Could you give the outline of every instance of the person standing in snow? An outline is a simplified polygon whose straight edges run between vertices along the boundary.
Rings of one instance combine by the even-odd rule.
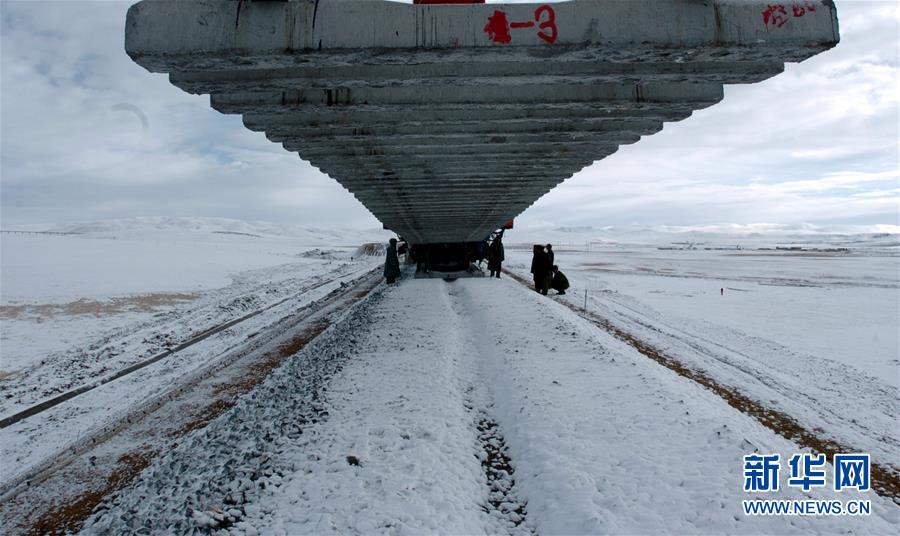
[[[553,251],[552,246],[551,244],[546,244],[546,253],[548,258],[548,262],[551,267],[554,264],[555,260],[555,255]]]
[[[551,264],[549,263],[549,259],[542,245],[533,245],[533,257],[531,267],[531,271],[533,278],[536,291],[546,295],[548,291]]]
[[[384,271],[384,276],[386,279],[387,284],[393,284],[401,275],[398,256],[397,253],[397,240],[392,237],[386,250],[386,257]]]
[[[494,238],[488,250],[488,268],[490,271],[490,276],[493,277],[500,278],[500,274],[502,267],[502,263],[505,259],[504,249],[502,243],[503,230]]]
[[[552,276],[550,283],[550,287],[557,291],[559,295],[565,294],[570,285],[566,276],[560,271],[556,265],[553,265],[551,270]]]

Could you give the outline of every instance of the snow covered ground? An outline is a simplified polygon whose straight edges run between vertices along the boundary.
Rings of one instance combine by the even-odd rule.
[[[719,534],[896,533],[898,506],[869,492],[874,514],[860,517],[752,517],[741,513],[741,456],[754,451],[793,454],[797,447],[736,410],[712,393],[656,364],[562,306],[535,294],[508,279],[485,279],[405,281],[372,297],[274,374],[257,391],[264,396],[246,397],[234,408],[151,465],[130,488],[102,508],[84,530],[89,534],[130,532],[147,525],[158,531],[184,533],[196,528],[219,529],[222,534],[414,533],[677,534]],[[486,414],[496,423],[512,472],[498,474],[485,470],[485,447],[478,429]],[[830,490],[801,493],[782,484],[781,498],[835,498]],[[507,480],[505,501],[496,507],[491,499],[498,478]]]
[[[366,240],[384,241],[386,234],[350,232],[337,236],[327,233],[229,221],[201,219],[143,220],[102,222],[52,229],[77,234],[57,235],[4,233],[2,240],[2,335],[0,341],[0,417],[8,417],[33,405],[135,365],[219,325],[266,308],[264,313],[162,360],[131,379],[111,384],[63,405],[0,430],[0,454],[4,460],[0,487],[38,466],[137,405],[164,391],[172,382],[191,373],[287,313],[308,304],[382,263],[381,258],[357,254],[357,248]]]
[[[587,245],[591,238],[581,235],[567,245],[556,246],[556,261],[573,286],[562,299],[573,305],[586,306],[617,326],[695,368],[773,408],[779,409],[827,437],[872,453],[880,462],[900,467],[900,397],[900,258],[896,235],[870,236],[791,236],[715,237],[643,235],[644,244],[601,239]],[[530,279],[530,246],[507,246],[507,267]]]
[[[0,305],[3,324],[0,378],[53,360],[55,356],[111,337],[118,338],[113,332],[135,332],[134,325],[163,316],[172,310],[197,309],[204,302],[223,302],[243,295],[249,302],[233,306],[244,310],[290,291],[299,282],[350,261],[356,250],[364,241],[385,242],[389,235],[383,231],[360,232],[307,229],[280,225],[200,218],[137,218],[133,219],[40,227],[46,231],[72,233],[64,235],[3,233],[0,243]],[[166,331],[156,328],[154,335],[166,337]]]
[[[185,532],[200,527],[234,533],[474,533],[757,534],[832,533],[895,534],[900,528],[898,505],[869,492],[874,514],[860,517],[752,517],[740,511],[743,454],[779,452],[784,459],[801,449],[699,385],[660,366],[564,305],[583,305],[612,324],[824,436],[869,453],[883,466],[900,466],[900,334],[900,249],[897,235],[734,234],[638,230],[563,229],[533,237],[556,245],[556,261],[574,285],[566,296],[543,298],[510,279],[408,280],[376,292],[208,426],[192,433],[143,471],[132,485],[100,506],[86,529],[86,533]],[[336,233],[269,224],[200,219],[137,219],[52,228],[67,235],[2,234],[0,417],[144,359],[223,322],[269,307],[266,313],[228,329],[124,381],[112,383],[0,431],[1,487],[154,395],[289,314],[383,262],[358,253],[360,243],[386,241],[384,231]],[[516,230],[507,236],[507,268],[527,276],[531,246],[516,247]],[[777,498],[836,498],[828,489],[803,493],[784,485]]]

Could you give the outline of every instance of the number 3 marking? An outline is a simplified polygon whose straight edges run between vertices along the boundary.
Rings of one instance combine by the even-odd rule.
[[[540,5],[535,11],[535,19],[539,24],[540,31],[537,33],[538,37],[548,43],[553,44],[557,40],[558,34],[558,30],[555,19],[555,11],[550,5]],[[542,16],[545,12],[547,15],[546,20],[541,21]]]

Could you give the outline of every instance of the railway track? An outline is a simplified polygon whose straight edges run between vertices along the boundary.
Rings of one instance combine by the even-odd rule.
[[[302,295],[330,284],[338,280],[358,275],[371,270],[364,269],[346,274],[341,274],[302,288],[296,293],[237,318],[213,326],[151,357],[126,367],[114,373],[105,376],[95,381],[90,382],[33,405],[25,409],[0,419],[0,430],[30,417],[39,414],[80,395],[117,380],[173,355],[199,343],[225,330],[275,308]]]
[[[81,387],[13,415],[18,423],[102,386],[131,377],[134,373],[240,323],[285,304],[303,294],[343,279],[349,280],[327,295],[290,313],[264,328],[249,335],[239,344],[213,357],[174,383],[162,393],[136,405],[82,437],[42,463],[4,483],[0,491],[0,531],[9,534],[62,533],[77,530],[98,504],[126,485],[159,454],[193,431],[203,427],[234,404],[238,398],[258,385],[274,370],[344,314],[347,309],[370,293],[380,282],[379,269],[364,269],[317,282],[285,299],[204,331],[170,349],[91,384],[89,389]]]

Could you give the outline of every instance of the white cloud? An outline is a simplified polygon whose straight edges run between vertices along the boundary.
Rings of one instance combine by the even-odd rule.
[[[238,116],[224,116],[208,108],[208,97],[187,95],[168,83],[166,76],[149,74],[125,56],[122,43],[127,2],[2,2],[2,104],[2,202],[4,222],[92,219],[138,215],[194,215],[307,222],[312,225],[376,227],[378,223],[345,189],[292,154],[243,127]],[[786,69],[785,73],[759,84],[727,87],[724,101],[596,163],[545,196],[520,218],[522,224],[613,225],[632,223],[691,225],[725,222],[791,224],[801,222],[896,225],[898,221],[898,143],[900,68],[898,53],[900,10],[895,2],[842,2],[837,2],[843,41],[834,49]]]

